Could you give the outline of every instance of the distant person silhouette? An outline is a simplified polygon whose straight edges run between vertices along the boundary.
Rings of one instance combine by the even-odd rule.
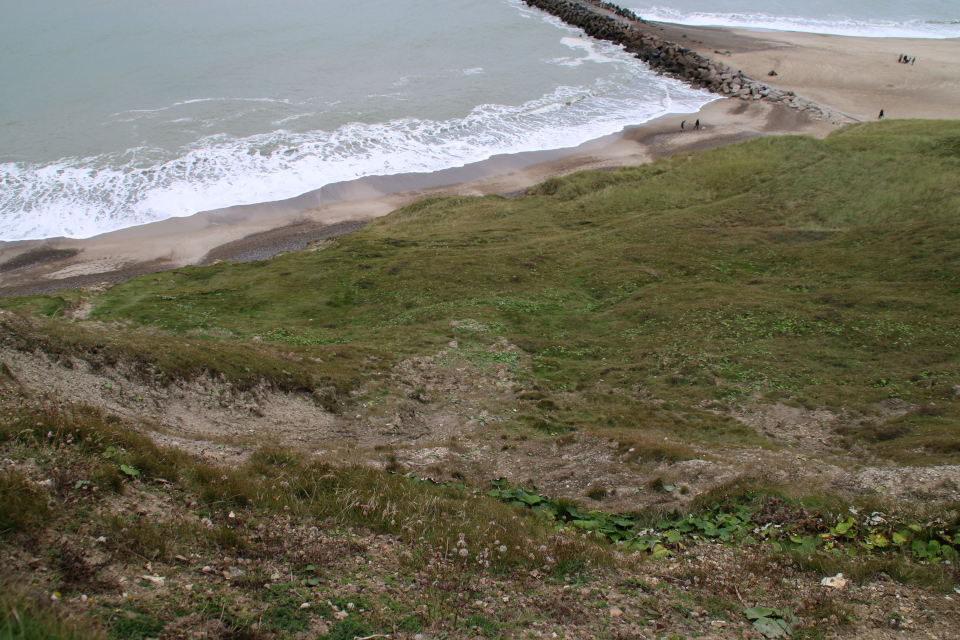
[[[694,130],[698,130],[700,127],[700,121],[701,120],[697,119],[694,126]]]
[[[910,63],[912,65],[914,65],[915,62],[917,58],[916,59],[916,55],[915,57],[913,57]]]
[[[879,113],[878,120],[882,120],[884,117],[884,111],[882,108]]]
[[[685,127],[685,120],[681,122],[680,127],[681,131],[683,131]]]
[[[898,63],[902,63],[903,62],[904,54],[900,54],[899,58],[898,59]]]

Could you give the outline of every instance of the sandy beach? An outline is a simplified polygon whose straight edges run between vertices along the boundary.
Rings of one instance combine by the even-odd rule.
[[[265,259],[281,251],[297,250],[313,240],[349,232],[371,220],[424,197],[441,194],[513,196],[544,179],[582,169],[602,169],[646,163],[662,157],[767,135],[802,134],[824,137],[837,127],[784,106],[720,97],[695,114],[669,115],[572,149],[501,156],[461,168],[432,173],[366,178],[337,184],[285,201],[210,211],[116,231],[84,240],[62,239],[0,243],[0,295],[39,293],[122,281],[146,273],[217,260]],[[647,23],[644,28],[742,71],[749,76],[840,111],[855,120],[874,120],[882,108],[887,118],[960,118],[960,44],[957,40],[863,38]],[[704,126],[698,131],[680,131],[680,122],[700,119]],[[898,64],[900,53],[918,57],[915,65]]]

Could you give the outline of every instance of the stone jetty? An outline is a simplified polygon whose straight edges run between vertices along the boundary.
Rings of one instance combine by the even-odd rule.
[[[690,83],[693,87],[744,100],[763,100],[784,105],[805,112],[812,118],[838,124],[853,122],[854,118],[807,99],[758,81],[730,68],[726,64],[709,59],[690,49],[646,31],[643,27],[649,23],[633,13],[614,4],[597,0],[524,0],[527,5],[541,9],[582,30],[589,36],[623,45],[626,50],[645,62],[652,68]]]

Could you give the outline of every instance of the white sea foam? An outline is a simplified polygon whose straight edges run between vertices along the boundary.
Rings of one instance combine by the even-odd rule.
[[[892,20],[861,20],[840,18],[818,19],[795,16],[780,16],[754,12],[734,13],[695,11],[684,11],[664,6],[639,6],[627,3],[641,17],[647,20],[695,26],[719,26],[776,30],[867,37],[892,37],[940,39],[960,37],[960,21],[907,20],[900,22]]]
[[[579,66],[585,62],[608,63],[617,62],[615,58],[604,55],[598,50],[600,43],[591,39],[566,37],[560,40],[564,45],[575,50],[582,50],[586,52],[586,56],[573,59],[561,59],[563,64],[570,66]]]
[[[0,207],[4,212],[0,237],[7,240],[62,236],[82,238],[133,225],[217,208],[293,197],[330,183],[370,175],[433,171],[479,161],[496,154],[569,147],[638,124],[668,112],[690,113],[716,98],[665,78],[646,78],[621,87],[560,87],[551,94],[521,106],[480,105],[464,118],[439,122],[405,119],[379,124],[350,124],[331,132],[319,131],[297,134],[282,130],[259,136],[232,138],[221,135],[208,137],[175,155],[150,164],[143,161],[160,153],[154,149],[137,149],[118,157],[113,155],[65,159],[49,165],[0,164]]]

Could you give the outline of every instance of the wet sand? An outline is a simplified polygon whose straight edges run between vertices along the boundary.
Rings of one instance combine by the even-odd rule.
[[[345,233],[421,198],[439,194],[513,196],[541,180],[583,169],[604,169],[641,164],[680,152],[688,152],[766,135],[803,134],[824,137],[837,128],[788,107],[721,97],[694,114],[669,115],[571,149],[499,156],[463,167],[430,173],[365,178],[331,185],[290,200],[210,211],[121,230],[82,240],[64,239],[0,243],[0,295],[19,295],[118,282],[146,273],[217,260],[264,260],[281,251],[297,250],[314,240]],[[874,119],[881,108],[889,118],[960,118],[960,41],[952,40],[877,39],[645,23],[645,28],[736,68],[757,79],[829,106],[860,120]],[[896,63],[900,52],[919,57],[915,66]],[[699,118],[704,127],[693,132],[689,125]],[[682,119],[689,123],[686,132],[679,131]],[[777,77],[765,75],[775,69]]]

